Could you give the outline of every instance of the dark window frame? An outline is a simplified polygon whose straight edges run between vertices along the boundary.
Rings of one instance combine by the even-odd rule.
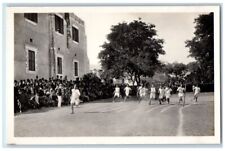
[[[57,15],[55,15],[55,31],[63,35],[64,33],[64,22],[63,18],[62,18]]]
[[[58,56],[57,59],[57,74],[62,74],[63,63],[62,62],[63,58]]]
[[[73,65],[74,67],[74,76],[76,77],[80,76],[79,75],[78,71],[79,73],[78,61],[74,61]]]
[[[72,27],[72,40],[78,43],[79,43],[79,29],[73,26]]]
[[[25,18],[37,24],[38,22],[38,13],[24,13],[24,18]]]
[[[28,50],[28,70],[31,71],[36,71],[35,65],[36,65],[35,55],[35,51],[32,50]]]

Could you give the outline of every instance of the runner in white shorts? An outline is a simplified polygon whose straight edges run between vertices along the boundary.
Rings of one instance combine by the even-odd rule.
[[[172,90],[171,88],[167,86],[165,89],[165,92],[166,100],[168,103],[169,105],[170,101],[170,98]]]
[[[79,107],[80,101],[79,96],[80,98],[80,92],[78,88],[77,89],[76,85],[74,85],[74,89],[72,89],[71,102],[70,101],[71,105],[72,113],[70,114],[74,114],[74,105],[77,107]]]
[[[142,88],[142,83],[141,85],[137,87],[137,99],[140,100],[141,99],[140,96],[140,92]]]
[[[185,88],[182,87],[182,85],[180,85],[177,90],[178,91],[179,103],[179,105],[181,101],[183,101],[184,94]]]
[[[114,102],[116,97],[118,97],[119,99],[120,95],[120,89],[117,84],[114,91],[113,103]]]
[[[154,101],[156,94],[156,90],[153,84],[152,85],[150,91],[150,98],[149,105],[151,105],[151,100],[153,99]]]
[[[165,91],[163,87],[161,86],[160,85],[159,92],[159,103],[161,106],[165,93]]]
[[[127,85],[124,89],[125,93],[124,103],[129,96],[129,95],[131,89],[128,85],[127,83]]]
[[[200,91],[200,86],[199,88],[197,84],[194,88],[194,99],[197,103],[197,101]]]
[[[144,85],[143,87],[141,87],[139,91],[141,91],[139,93],[140,95],[139,104],[140,102],[146,95],[146,89]]]

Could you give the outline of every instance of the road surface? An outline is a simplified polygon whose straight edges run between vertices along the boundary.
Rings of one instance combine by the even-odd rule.
[[[29,111],[15,116],[15,137],[38,137],[79,136],[214,136],[214,100],[213,93],[202,93],[197,103],[191,100],[193,96],[190,94],[186,94],[186,103],[184,107],[182,105],[178,105],[178,100],[177,95],[172,95],[171,102],[170,104],[164,103],[163,105],[159,105],[158,101],[153,101],[152,105],[148,105],[147,99],[138,103],[135,98],[128,99],[127,102],[122,102],[122,100],[118,100],[114,103],[109,100],[82,104],[80,108],[75,108],[75,114],[70,114],[71,110],[69,106],[58,108],[44,108],[37,110]]]

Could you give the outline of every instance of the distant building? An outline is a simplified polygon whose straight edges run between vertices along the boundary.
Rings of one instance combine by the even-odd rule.
[[[72,13],[16,13],[14,16],[14,77],[16,80],[39,77],[48,79],[48,78],[57,76],[62,77],[67,76],[68,79],[75,79],[78,77],[80,77],[89,71],[89,60],[87,54],[87,47],[85,29],[84,25],[84,21]]]

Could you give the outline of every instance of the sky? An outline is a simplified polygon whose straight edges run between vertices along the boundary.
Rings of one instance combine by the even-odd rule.
[[[163,48],[167,54],[164,55],[160,55],[159,60],[167,63],[178,62],[187,64],[195,59],[188,57],[189,53],[189,49],[185,47],[185,41],[193,38],[194,34],[194,18],[198,17],[199,13],[189,12],[182,13],[174,12],[169,12],[171,13],[165,12],[164,13],[158,12],[157,13],[151,12],[127,12],[123,11],[123,12],[112,11],[103,13],[100,11],[92,12],[84,11],[82,12],[75,12],[76,15],[83,19],[85,23],[85,27],[87,38],[87,47],[88,55],[90,62],[90,68],[100,68],[100,63],[98,57],[98,53],[102,50],[101,46],[106,40],[106,36],[111,32],[110,30],[111,26],[123,22],[130,22],[136,20],[140,17],[144,22],[154,24],[157,31],[158,38],[164,39],[165,43],[163,44]]]

